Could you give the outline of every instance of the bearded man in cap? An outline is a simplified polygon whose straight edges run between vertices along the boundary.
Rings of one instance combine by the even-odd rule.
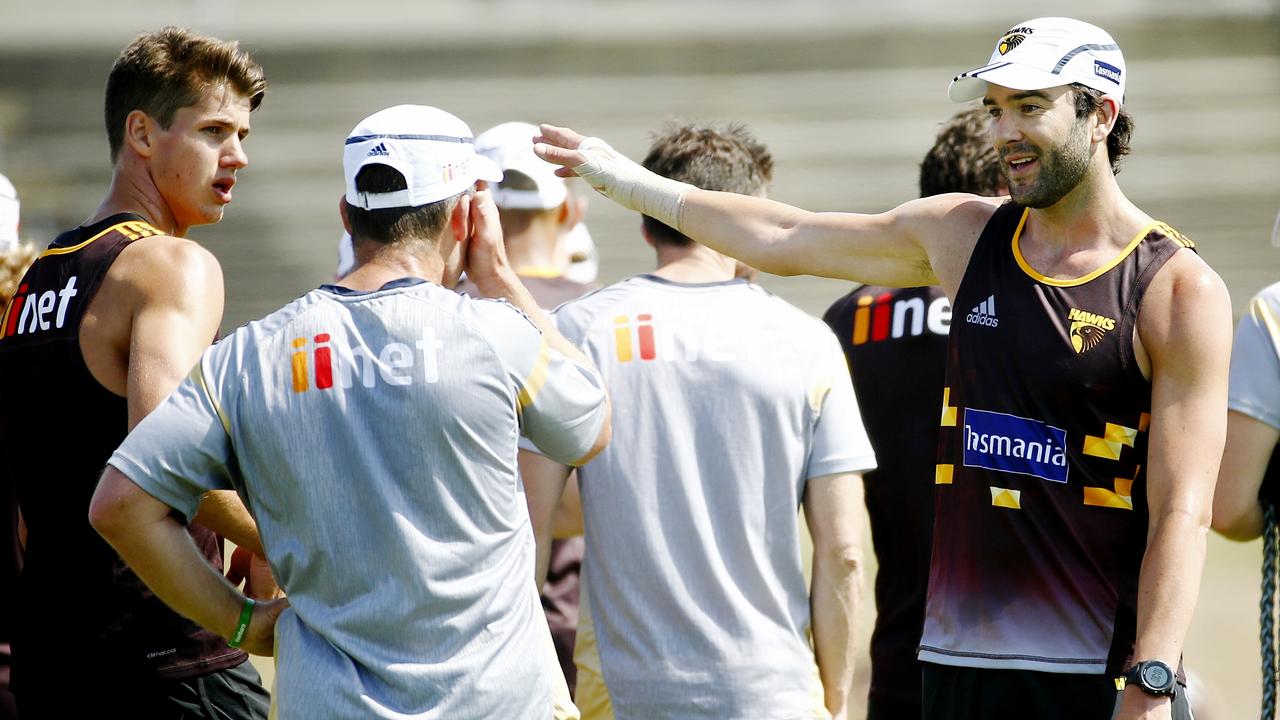
[[[356,268],[337,285],[324,285],[210,348],[180,388],[127,438],[109,462],[91,506],[90,520],[162,599],[187,616],[259,654],[279,649],[273,715],[283,717],[385,718],[550,717],[559,679],[533,579],[535,549],[516,461],[518,435],[576,466],[602,449],[609,436],[609,415],[601,380],[587,360],[552,328],[507,263],[492,198],[477,183],[502,178],[494,163],[476,154],[468,125],[438,108],[404,105],[378,112],[359,123],[346,139],[341,216],[354,241]],[[189,517],[200,494],[213,488],[238,490],[259,525],[268,560],[288,598],[254,605],[206,564],[195,563],[174,511]],[[450,291],[464,265],[486,299],[472,299]],[[562,487],[527,490],[558,497]]]
[[[1215,478],[1224,438],[1231,317],[1227,288],[1180,232],[1150,217],[1125,197],[1114,177],[1133,128],[1123,104],[1128,73],[1118,44],[1101,28],[1068,18],[1039,18],[1016,25],[998,39],[988,64],[954,77],[948,94],[958,103],[981,98],[1012,198],[949,194],[913,200],[882,214],[812,213],[763,199],[704,191],[648,173],[598,140],[546,125],[536,151],[573,171],[612,199],[665,222],[691,238],[769,272],[785,275],[806,273],[890,286],[940,285],[957,309],[949,343],[935,476],[937,508],[925,625],[921,645],[925,718],[1163,718],[1188,716],[1178,666],[1199,588]]]

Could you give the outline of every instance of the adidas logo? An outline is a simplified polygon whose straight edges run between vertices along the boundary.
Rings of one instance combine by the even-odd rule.
[[[385,143],[380,143],[367,153],[366,157],[381,156],[389,156],[389,152],[385,146]]]
[[[966,317],[966,321],[971,324],[982,325],[994,328],[998,326],[999,322],[996,313],[995,298],[993,294],[986,300],[985,300],[973,309]]]

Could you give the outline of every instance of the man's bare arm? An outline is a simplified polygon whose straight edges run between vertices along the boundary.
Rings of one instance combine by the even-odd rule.
[[[1230,346],[1232,328],[1230,302],[1226,287],[1197,255],[1181,251],[1168,262],[1149,287],[1139,317],[1139,338],[1152,364],[1152,409],[1146,490],[1150,516],[1147,545],[1139,582],[1135,661],[1158,659],[1176,668],[1197,600],[1206,551],[1214,488],[1225,437],[1227,385],[1229,357],[1222,349]],[[1153,698],[1135,687],[1127,689],[1119,718],[1135,718],[1153,706],[1169,704],[1167,698]]]
[[[1270,460],[1280,438],[1280,429],[1237,411],[1228,411],[1226,441],[1214,496],[1212,526],[1214,530],[1232,540],[1245,541],[1261,536],[1263,529],[1263,515],[1259,497],[1259,491]]]
[[[803,501],[805,516],[813,542],[813,569],[810,594],[813,639],[816,658],[824,689],[826,708],[836,720],[844,719],[848,711],[856,646],[854,632],[860,595],[862,555],[861,543],[863,532],[863,487],[860,474],[848,473],[825,476],[808,480]]]
[[[702,244],[768,272],[783,275],[810,274],[894,286],[940,285],[953,294],[980,231],[1001,200],[965,195],[945,195],[908,202],[888,212],[875,215],[844,213],[813,213],[768,200],[729,193],[704,191],[657,176],[613,151],[596,139],[585,139],[570,129],[544,125],[535,149],[542,158],[562,166],[561,174],[577,174],[611,199],[670,225]]]
[[[535,581],[539,589],[545,584],[549,563],[553,524],[553,515],[564,491],[566,480],[571,471],[569,467],[539,454],[521,449],[518,456],[520,474],[524,484],[531,522],[534,531],[536,552]]]
[[[121,253],[118,263],[118,278],[128,289],[132,311],[126,384],[130,430],[159,405],[187,375],[216,336],[224,308],[224,289],[221,269],[213,254],[192,241],[160,235],[134,244]],[[253,519],[235,492],[219,490],[207,493],[194,520],[260,556],[265,556]]]

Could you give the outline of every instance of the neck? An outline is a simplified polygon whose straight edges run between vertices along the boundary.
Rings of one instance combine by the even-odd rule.
[[[84,223],[91,224],[118,213],[131,213],[139,215],[148,223],[167,234],[176,237],[184,237],[190,226],[179,225],[160,193],[144,164],[138,158],[127,155],[120,159],[115,168],[108,193],[100,205]],[[122,149],[121,153],[127,153],[128,149]]]
[[[1043,246],[1050,246],[1065,251],[1109,245],[1125,245],[1150,218],[1122,193],[1103,152],[1101,160],[1081,183],[1055,204],[1046,208],[1032,209],[1023,237]]]
[[[340,281],[342,286],[361,291],[377,290],[388,282],[405,277],[416,277],[438,284],[443,284],[445,263],[433,244],[418,240],[406,240],[388,244],[383,244],[373,241],[362,240],[353,243],[357,267]]]
[[[524,231],[504,237],[504,246],[510,266],[519,274],[530,274],[541,275],[553,270],[557,274],[562,274],[569,266],[569,256],[561,241],[559,226],[543,217],[534,219]]]
[[[737,261],[703,246],[695,243],[685,247],[680,247],[663,244],[657,245],[658,267],[653,274],[668,280],[689,283],[719,282],[734,279]]]

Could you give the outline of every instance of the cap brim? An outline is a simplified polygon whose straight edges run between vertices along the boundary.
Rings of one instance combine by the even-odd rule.
[[[476,180],[484,180],[490,182],[500,182],[503,178],[504,174],[500,167],[489,158],[483,155],[477,154],[472,157],[470,161],[474,170],[473,174]]]
[[[954,102],[965,102],[984,97],[989,83],[1017,90],[1036,90],[1067,85],[1071,82],[1062,76],[1006,61],[986,65],[957,75],[952,81],[948,89],[948,96]]]

